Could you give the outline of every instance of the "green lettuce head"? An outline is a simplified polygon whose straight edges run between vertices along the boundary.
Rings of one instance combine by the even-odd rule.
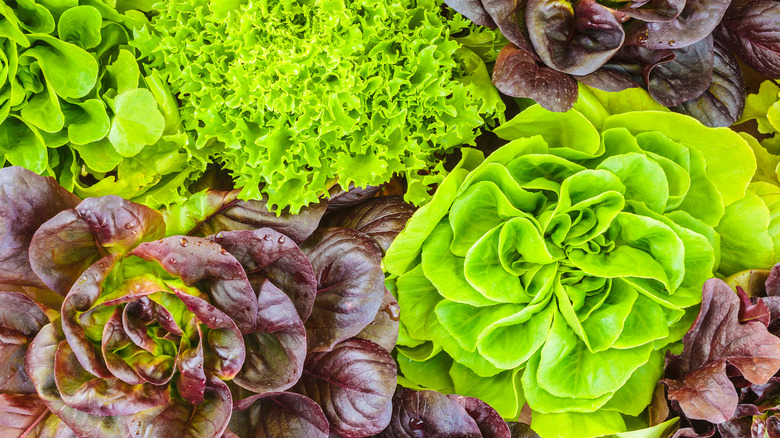
[[[587,437],[627,431],[649,403],[663,368],[663,355],[669,345],[680,340],[698,313],[702,285],[717,269],[722,248],[717,228],[730,205],[743,198],[756,165],[751,149],[739,135],[724,128],[707,128],[688,116],[657,110],[644,91],[634,90],[612,96],[594,94],[583,88],[579,103],[567,113],[555,113],[533,105],[494,132],[510,142],[486,158],[477,150],[464,148],[462,161],[444,180],[430,203],[418,210],[388,251],[384,262],[403,312],[397,357],[405,384],[478,397],[488,402],[505,418],[516,418],[526,401],[532,409],[532,427],[543,437],[570,436]],[[649,110],[620,113],[626,103]]]
[[[195,158],[221,163],[234,177],[242,199],[259,199],[266,195],[269,207],[276,212],[289,206],[292,213],[323,196],[336,180],[342,187],[376,185],[386,182],[395,174],[405,175],[409,184],[407,200],[418,204],[428,199],[428,185],[440,181],[443,170],[440,158],[465,143],[473,143],[480,126],[502,114],[504,106],[491,82],[483,60],[448,36],[468,26],[462,16],[448,21],[441,13],[440,0],[240,0],[163,0],[155,5],[156,14],[131,43],[146,56],[147,67],[164,77],[182,102],[182,122],[197,135],[197,142],[190,150]]]

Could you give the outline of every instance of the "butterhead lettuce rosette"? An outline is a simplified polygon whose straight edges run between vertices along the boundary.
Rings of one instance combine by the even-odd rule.
[[[731,248],[722,246],[718,226],[724,221],[728,207],[743,198],[757,164],[749,146],[738,134],[722,128],[707,128],[692,118],[661,109],[641,90],[605,97],[583,88],[579,103],[567,113],[553,113],[535,104],[494,131],[509,142],[487,157],[476,149],[463,149],[463,158],[438,188],[431,202],[418,210],[389,249],[384,264],[403,311],[397,356],[404,384],[481,398],[492,405],[504,418],[515,419],[526,401],[532,410],[532,428],[543,437],[573,436],[586,437],[627,431],[644,410],[663,371],[663,357],[667,347],[681,339],[697,315],[703,281],[711,277]],[[649,110],[622,112],[621,107],[626,103]]]

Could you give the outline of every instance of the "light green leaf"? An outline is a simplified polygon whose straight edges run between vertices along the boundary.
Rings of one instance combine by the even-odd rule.
[[[769,269],[774,265],[775,261],[774,243],[768,231],[771,218],[769,209],[762,199],[753,192],[748,191],[744,198],[726,207],[726,212],[720,223],[715,229],[721,236],[721,262],[717,272],[724,276],[728,276],[740,271],[751,269]]]
[[[31,35],[30,39],[39,42],[35,46],[20,53],[20,62],[26,58],[32,58],[37,60],[45,79],[59,97],[65,99],[85,97],[96,84],[98,72],[98,64],[94,57],[80,47],[57,39],[47,35]]]
[[[65,10],[62,14],[59,19],[57,28],[59,37],[63,41],[74,44],[84,49],[90,49],[96,47],[101,41],[101,36],[102,18],[100,12],[93,6],[78,6]]]
[[[89,99],[82,102],[64,103],[63,108],[69,141],[75,145],[84,145],[102,140],[108,135],[110,128],[110,122],[105,105],[101,99]]]
[[[481,377],[473,373],[467,368],[455,363],[450,370],[450,375],[454,384],[455,392],[459,395],[478,398],[492,406],[504,419],[513,419],[518,416],[525,401],[520,380],[521,376],[519,370],[506,371],[491,377]]]
[[[159,111],[154,97],[148,89],[135,89],[118,95],[114,102],[114,119],[108,137],[118,153],[125,157],[131,157],[138,154],[145,146],[155,144],[162,135],[165,124],[165,120]]]
[[[603,410],[592,413],[569,413],[533,414],[531,428],[542,438],[567,438],[575,436],[579,438],[590,438],[608,434],[614,434],[626,431],[626,425],[621,415],[614,411]]]

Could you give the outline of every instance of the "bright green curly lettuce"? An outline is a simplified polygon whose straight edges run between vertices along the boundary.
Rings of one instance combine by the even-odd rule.
[[[508,419],[517,418],[525,401],[532,408],[532,428],[543,437],[589,437],[623,432],[637,424],[662,374],[664,351],[682,338],[698,312],[702,284],[716,272],[720,257],[731,257],[732,245],[721,246],[720,223],[728,218],[727,208],[743,200],[757,163],[749,146],[739,135],[725,128],[706,128],[693,118],[659,109],[641,89],[619,94],[593,93],[584,88],[574,110],[558,114],[533,105],[494,131],[510,142],[485,158],[479,150],[463,149],[463,159],[441,184],[431,202],[418,210],[387,252],[384,262],[402,309],[397,358],[405,385],[430,388],[484,399]],[[751,231],[737,235],[749,243]],[[646,110],[624,112],[633,105]]]
[[[484,63],[478,56],[448,37],[466,26],[464,19],[448,21],[442,14],[439,0],[166,0],[155,4],[156,13],[147,27],[138,30],[133,45],[148,57],[146,66],[159,72],[182,102],[182,118],[188,129],[197,132],[197,144],[190,152],[219,162],[234,175],[241,199],[258,199],[267,194],[269,207],[277,211],[289,206],[293,213],[322,196],[335,181],[345,187],[381,184],[396,174],[404,174],[410,184],[406,199],[419,204],[429,198],[427,187],[443,173],[441,158],[462,144],[473,142],[481,125],[502,113],[503,104],[492,86]]]
[[[181,188],[194,170],[185,165],[190,158],[184,148],[189,139],[181,131],[177,105],[166,85],[158,76],[142,74],[134,50],[127,45],[132,33],[129,29],[138,10],[122,14],[104,2],[19,0],[0,4],[0,165],[20,165],[40,174],[56,177],[61,185],[83,197],[113,194],[146,203],[153,207],[183,200],[187,193]]]

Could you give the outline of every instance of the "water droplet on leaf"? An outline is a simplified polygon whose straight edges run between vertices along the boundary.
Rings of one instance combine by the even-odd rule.
[[[185,238],[181,238],[180,241],[180,243],[182,247],[186,247],[188,244],[188,240]]]

